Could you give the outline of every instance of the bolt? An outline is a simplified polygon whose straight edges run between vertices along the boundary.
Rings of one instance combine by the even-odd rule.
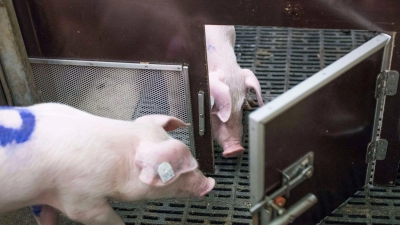
[[[274,201],[274,202],[277,206],[282,207],[285,205],[286,201],[286,199],[280,196],[279,196],[275,198]]]
[[[392,94],[392,91],[389,91],[389,94]]]

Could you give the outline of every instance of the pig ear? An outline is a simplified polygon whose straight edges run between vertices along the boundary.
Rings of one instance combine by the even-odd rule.
[[[187,127],[191,125],[187,123],[186,123],[179,119],[171,116],[163,115],[146,115],[148,116],[143,116],[136,119],[134,122],[141,123],[150,123],[158,125],[163,127],[165,131],[172,131],[180,127]]]
[[[153,186],[164,186],[170,184],[182,174],[195,170],[198,166],[197,162],[194,158],[186,145],[179,141],[174,139],[170,139],[165,141],[157,143],[147,142],[143,142],[139,144],[134,161],[135,165],[140,171],[139,179],[144,183]]]
[[[245,84],[247,89],[255,91],[257,96],[257,99],[259,106],[263,106],[264,105],[261,92],[261,88],[258,80],[252,71],[248,69],[242,69],[242,74],[244,75],[245,79]]]
[[[231,97],[229,91],[229,87],[218,79],[216,78],[212,78],[215,76],[210,75],[209,83],[210,85],[210,95],[212,96],[214,100],[214,104],[211,110],[212,115],[213,114],[217,114],[217,115],[223,123],[224,122],[228,121],[231,115],[231,110],[232,106]]]

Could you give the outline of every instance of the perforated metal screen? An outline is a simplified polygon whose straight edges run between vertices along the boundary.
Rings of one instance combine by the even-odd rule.
[[[191,124],[191,108],[187,73],[187,69],[180,66],[147,65],[153,69],[146,69],[144,64],[91,62],[66,60],[45,60],[31,59],[34,81],[41,94],[43,102],[60,102],[99,116],[122,120],[133,120],[144,115],[157,114],[171,115]],[[193,142],[190,135],[190,128],[180,128],[170,133],[171,136],[182,141],[194,150]]]

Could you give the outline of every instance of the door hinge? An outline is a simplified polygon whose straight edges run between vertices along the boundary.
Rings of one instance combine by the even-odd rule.
[[[388,141],[384,139],[380,139],[376,141],[368,144],[367,150],[366,163],[368,163],[377,160],[383,160],[386,158],[386,154],[388,145]]]
[[[392,96],[396,94],[397,93],[397,89],[399,77],[399,73],[396,71],[392,70],[390,71],[384,71],[378,75],[377,80],[375,92],[375,98],[378,98],[382,96]]]
[[[283,176],[282,179],[282,187],[277,190],[268,196],[267,196],[260,202],[254,205],[250,210],[251,213],[255,213],[264,208],[268,211],[269,216],[268,221],[272,224],[276,225],[287,224],[291,223],[296,218],[313,206],[317,201],[316,196],[310,193],[305,196],[293,205],[287,210],[281,206],[276,204],[275,200],[279,197],[284,196],[287,198],[289,197],[289,192],[295,187],[304,181],[312,177],[314,168],[314,152],[309,152],[294,163],[282,171],[281,172]]]

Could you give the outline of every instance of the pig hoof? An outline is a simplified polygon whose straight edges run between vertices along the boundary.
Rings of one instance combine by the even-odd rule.
[[[243,154],[244,150],[243,148],[239,148],[241,149],[237,149],[228,151],[224,151],[223,153],[223,157],[228,158],[236,157]]]

